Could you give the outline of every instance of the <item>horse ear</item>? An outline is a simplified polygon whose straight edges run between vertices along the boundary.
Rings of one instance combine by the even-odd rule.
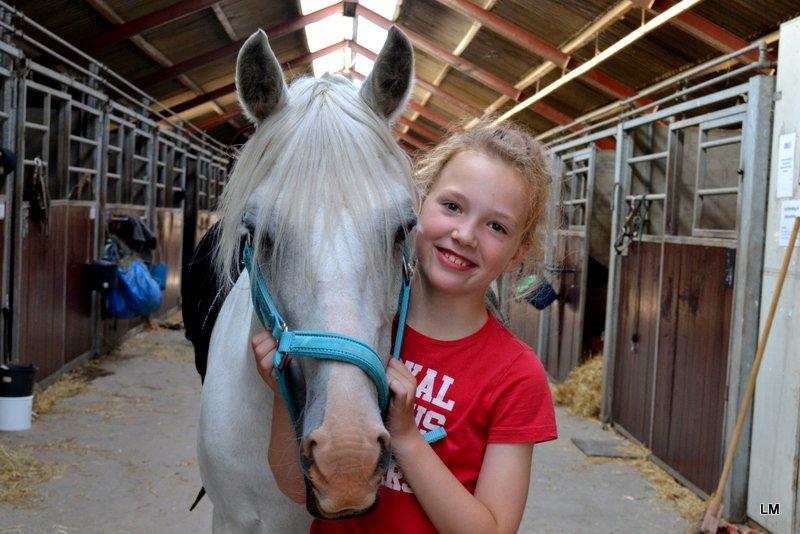
[[[280,64],[270,46],[265,32],[259,29],[249,37],[238,53],[236,69],[236,84],[239,100],[247,116],[257,124],[261,122],[285,104],[287,89]]]
[[[389,30],[386,41],[380,53],[376,59],[371,73],[363,83],[360,94],[373,111],[383,118],[390,121],[402,112],[410,95],[414,76],[413,68],[414,64],[413,48],[409,40],[403,32],[393,25]]]

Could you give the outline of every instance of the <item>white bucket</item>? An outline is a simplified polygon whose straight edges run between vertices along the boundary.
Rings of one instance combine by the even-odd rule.
[[[33,395],[24,397],[0,397],[0,431],[16,431],[31,429],[31,420]]]

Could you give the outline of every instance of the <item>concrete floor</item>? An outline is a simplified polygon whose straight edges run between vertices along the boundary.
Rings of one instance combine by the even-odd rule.
[[[30,432],[0,433],[0,446],[38,445],[30,450],[36,459],[62,465],[66,473],[37,487],[38,498],[22,503],[0,503],[0,533],[190,533],[210,531],[211,503],[205,498],[194,512],[187,511],[200,486],[195,450],[200,384],[193,366],[191,347],[183,338],[182,332],[162,330],[140,334],[120,353],[102,360],[101,367],[111,373],[94,379],[83,393],[60,402],[54,412],[39,416]],[[595,422],[576,419],[558,410],[560,440],[535,447],[531,492],[520,532],[557,533],[684,532],[693,525],[679,515],[669,503],[654,500],[652,487],[633,467],[617,463],[594,464],[586,460],[569,438],[618,439],[612,432],[603,432]]]

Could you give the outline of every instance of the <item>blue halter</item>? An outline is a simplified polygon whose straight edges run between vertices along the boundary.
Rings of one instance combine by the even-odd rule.
[[[252,246],[248,241],[244,248],[244,264],[250,275],[251,295],[256,315],[263,327],[271,332],[278,344],[273,362],[281,394],[286,403],[294,426],[299,430],[299,413],[289,389],[286,374],[286,356],[301,357],[311,357],[317,359],[339,361],[356,365],[368,375],[377,388],[378,402],[381,412],[385,415],[389,403],[390,391],[382,359],[373,349],[364,343],[351,337],[332,333],[290,330],[275,305],[261,270],[254,262]],[[398,308],[398,323],[391,357],[399,359],[410,298],[411,280],[410,253],[407,247],[403,255],[403,266]],[[429,444],[446,437],[446,432],[442,426],[423,434]]]

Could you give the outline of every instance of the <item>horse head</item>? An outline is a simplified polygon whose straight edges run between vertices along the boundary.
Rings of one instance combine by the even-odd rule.
[[[218,266],[220,274],[234,272],[242,235],[248,233],[255,260],[269,286],[274,301],[290,329],[339,333],[366,343],[387,361],[403,263],[403,249],[416,220],[417,201],[409,160],[391,136],[389,122],[400,113],[410,93],[413,77],[413,52],[407,37],[393,27],[370,75],[359,90],[342,76],[326,75],[319,79],[299,78],[288,87],[264,31],[251,36],[238,54],[236,80],[240,103],[257,128],[240,155],[224,193]],[[297,405],[302,407],[298,439],[308,491],[308,510],[324,519],[363,513],[373,505],[379,483],[389,459],[390,443],[378,404],[376,386],[360,368],[347,363],[295,357],[290,364],[291,389]]]

